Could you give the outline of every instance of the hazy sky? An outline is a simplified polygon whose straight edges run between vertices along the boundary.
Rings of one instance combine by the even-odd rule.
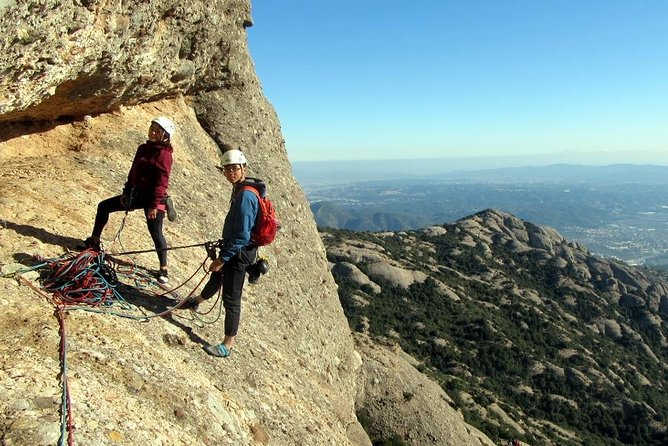
[[[291,161],[510,156],[557,154],[560,162],[577,162],[580,153],[598,160],[668,163],[668,0],[488,0],[340,1],[252,0],[254,26],[247,30],[251,53],[266,96],[277,110]]]

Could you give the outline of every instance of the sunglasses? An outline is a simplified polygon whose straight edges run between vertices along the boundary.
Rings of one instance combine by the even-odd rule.
[[[218,169],[226,173],[233,173],[238,171],[241,170],[241,166],[239,165],[228,165],[220,167]]]

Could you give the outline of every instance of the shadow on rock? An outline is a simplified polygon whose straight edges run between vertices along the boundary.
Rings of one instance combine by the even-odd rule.
[[[161,317],[186,333],[191,341],[205,346],[210,344],[194,332],[193,328],[185,324],[176,318],[171,310],[183,298],[174,292],[168,292],[162,289],[156,293],[148,289],[143,289],[139,288],[119,282],[117,286],[117,290],[124,298],[129,303],[142,310],[145,317],[170,311]],[[190,312],[185,310],[175,310],[185,318],[190,317]],[[192,322],[196,322],[194,316],[189,319]],[[166,339],[167,343],[178,343],[173,341]]]
[[[44,243],[60,246],[67,250],[75,250],[77,245],[81,244],[81,239],[55,234],[44,229],[28,225],[15,223],[10,221],[4,220],[2,226],[6,229],[12,230],[21,235],[35,238]]]
[[[42,263],[37,257],[31,254],[22,252],[17,252],[12,255],[13,259],[18,263],[28,267],[33,267],[38,265]]]

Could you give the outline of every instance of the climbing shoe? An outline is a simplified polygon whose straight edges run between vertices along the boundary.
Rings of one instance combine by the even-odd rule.
[[[199,296],[191,296],[177,309],[190,309],[196,311],[198,310],[199,304],[205,299],[203,299]]]
[[[89,237],[86,239],[80,244],[75,247],[79,250],[92,249],[96,251],[100,251],[101,249],[101,244],[99,239],[96,239],[92,237]]]
[[[166,212],[168,220],[171,222],[175,221],[177,217],[177,212],[172,199],[169,195],[165,200]]]
[[[216,345],[209,345],[203,348],[207,353],[213,356],[227,358],[231,353],[231,349],[228,349],[223,343]]]
[[[246,270],[249,276],[249,283],[254,284],[258,283],[261,275],[268,273],[269,269],[269,265],[266,259],[260,258],[257,262],[253,264],[248,266]]]
[[[166,270],[159,270],[156,274],[157,281],[161,284],[167,284],[169,281],[168,275],[168,271]]]

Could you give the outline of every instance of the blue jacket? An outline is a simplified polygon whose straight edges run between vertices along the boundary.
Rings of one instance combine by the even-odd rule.
[[[249,185],[257,189],[261,196],[266,195],[266,186],[263,181],[252,178],[247,178],[244,182],[234,185],[230,208],[225,218],[222,236],[223,242],[219,258],[224,262],[226,262],[239,253],[243,248],[251,243],[251,235],[256,223],[257,218],[259,211],[259,201],[256,195],[252,191],[242,190],[243,186]]]

